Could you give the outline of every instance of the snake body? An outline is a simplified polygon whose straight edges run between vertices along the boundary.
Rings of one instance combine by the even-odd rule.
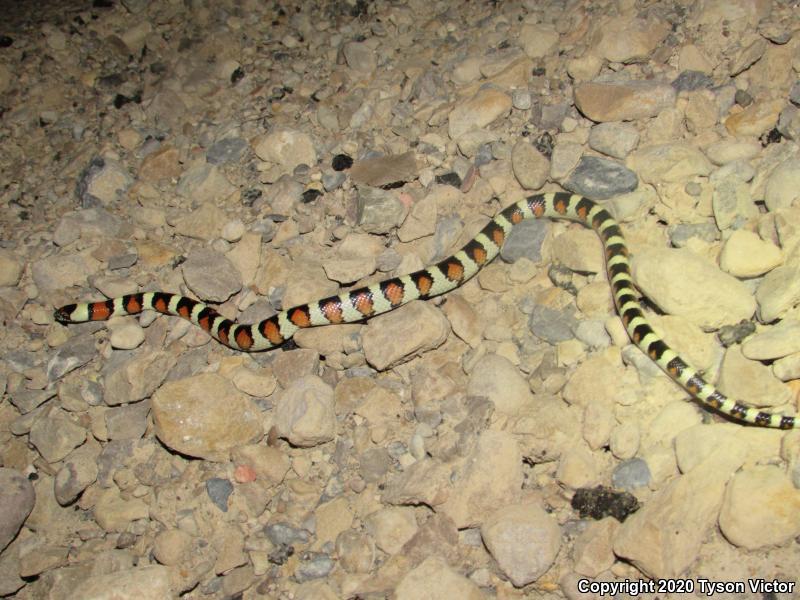
[[[484,227],[479,234],[453,255],[433,265],[406,275],[392,278],[331,297],[289,308],[256,324],[242,324],[231,321],[206,304],[180,295],[161,292],[136,293],[104,301],[67,305],[55,310],[56,321],[67,323],[105,320],[114,315],[132,315],[147,310],[183,317],[202,328],[220,342],[233,349],[244,351],[261,351],[279,346],[291,338],[299,328],[360,321],[391,310],[417,299],[425,300],[445,293],[458,287],[496,257],[514,225],[528,218],[550,218],[576,221],[594,229],[604,244],[607,273],[617,310],[631,340],[677,383],[703,404],[738,421],[764,427],[785,429],[800,428],[800,418],[768,413],[726,397],[669,347],[655,332],[645,317],[632,281],[627,248],[618,223],[605,208],[582,196],[561,192],[532,195],[505,208]]]

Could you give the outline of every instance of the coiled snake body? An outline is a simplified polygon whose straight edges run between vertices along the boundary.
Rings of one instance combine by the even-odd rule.
[[[391,310],[416,299],[426,299],[454,290],[496,257],[513,226],[525,219],[546,217],[580,222],[596,231],[604,244],[607,273],[617,310],[632,341],[674,380],[702,403],[736,420],[760,426],[784,429],[800,428],[800,418],[767,413],[728,398],[707,382],[657,335],[645,318],[632,282],[627,248],[618,224],[608,211],[589,199],[568,193],[558,192],[533,195],[507,207],[491,220],[478,235],[452,256],[424,269],[310,303],[289,308],[256,324],[238,324],[220,315],[217,311],[201,302],[179,295],[161,292],[137,293],[103,301],[62,306],[55,311],[55,318],[62,323],[70,323],[105,320],[114,315],[133,315],[147,309],[182,317],[202,328],[223,344],[237,350],[256,351],[271,349],[284,343],[300,328],[359,321]]]

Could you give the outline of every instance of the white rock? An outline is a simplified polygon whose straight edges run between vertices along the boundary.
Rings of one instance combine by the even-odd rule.
[[[637,286],[665,312],[681,316],[705,328],[716,329],[723,325],[737,323],[751,318],[756,308],[755,300],[747,286],[687,249],[663,249],[641,251],[632,259],[632,268]]]
[[[481,89],[472,97],[458,104],[449,114],[449,134],[451,139],[455,140],[471,130],[486,127],[496,119],[508,114],[512,106],[512,101],[509,95],[495,88],[488,87]]]
[[[652,577],[678,577],[694,562],[710,530],[715,526],[728,479],[744,462],[747,450],[733,442],[718,446],[713,453],[688,473],[674,480],[650,497],[641,509],[628,517],[618,530],[613,541],[614,554],[629,560],[642,572]]]
[[[336,418],[334,410],[334,393],[332,388],[316,375],[306,375],[292,383],[282,395],[276,409],[275,424],[281,436],[286,438],[294,445],[302,447],[312,447],[332,440],[336,433]]]
[[[289,129],[281,129],[269,133],[257,140],[254,145],[254,151],[260,159],[280,165],[286,172],[291,173],[297,165],[303,164],[314,166],[317,161],[317,155],[316,146],[312,138],[306,133]]]
[[[526,503],[506,506],[494,512],[481,526],[481,535],[487,548],[502,570],[516,587],[522,587],[538,579],[549,569],[559,551],[561,540],[561,531],[555,519],[550,515],[537,503]]]
[[[653,184],[683,182],[697,176],[706,176],[711,173],[712,165],[701,151],[683,142],[678,142],[644,147],[629,155],[626,165],[635,171],[644,182]]]
[[[484,597],[477,585],[462,575],[451,569],[445,560],[437,556],[430,556],[404,576],[397,585],[394,591],[394,599],[399,600],[434,600],[448,598],[462,598],[466,600],[483,600]]]
[[[559,262],[571,270],[580,273],[598,273],[604,271],[604,253],[602,244],[595,232],[587,229],[569,229],[556,237],[553,241],[552,247],[553,255]]]
[[[784,357],[800,351],[800,321],[786,319],[772,327],[749,337],[742,344],[741,349],[744,356],[753,360],[772,360]]]
[[[612,517],[607,517],[601,520],[588,523],[587,527],[574,542],[573,551],[576,572],[589,577],[595,578],[614,564],[615,560],[612,547],[612,542],[614,534],[619,527],[619,522]]]
[[[263,434],[261,413],[251,399],[237,390],[230,381],[217,374],[205,373],[187,378],[168,382],[161,386],[152,397],[152,412],[156,434],[165,445],[185,454],[213,460],[227,460],[230,449],[253,441]]]
[[[551,27],[545,25],[535,24],[525,24],[520,29],[519,38],[519,42],[522,46],[524,53],[531,58],[540,58],[546,56],[558,42],[560,34]]]
[[[17,284],[21,276],[23,266],[13,253],[5,250],[0,250],[0,287],[7,286],[13,286]]]
[[[506,415],[514,415],[523,407],[534,402],[533,396],[527,382],[522,376],[519,370],[507,359],[495,354],[487,354],[480,359],[474,367],[469,376],[467,387],[467,394],[473,396],[480,396],[488,398],[494,405],[496,410]]]
[[[718,384],[720,390],[724,393],[754,406],[781,406],[793,400],[794,394],[788,386],[775,377],[770,368],[757,361],[750,360],[744,357],[741,348],[737,346],[730,346],[727,351],[721,366]]]
[[[93,575],[77,583],[65,600],[85,600],[90,598],[94,600],[160,600],[172,597],[177,590],[172,590],[170,572],[166,566],[151,565],[129,569],[125,569],[106,574]]]
[[[383,370],[392,365],[409,360],[413,357],[442,344],[449,334],[449,323],[440,310],[426,302],[414,301],[398,309],[370,320],[362,332],[362,343],[366,360],[378,370]]]
[[[447,501],[439,509],[451,518],[460,529],[482,523],[490,510],[519,496],[522,484],[522,475],[521,454],[515,436],[505,432],[486,430],[481,433],[477,443],[467,459]]]
[[[414,509],[410,507],[387,507],[368,515],[364,520],[366,528],[372,535],[378,548],[390,555],[397,554],[408,540],[412,538],[419,529],[414,514]]]
[[[756,298],[759,309],[759,317],[762,322],[771,322],[800,301],[800,264],[793,263],[778,267],[769,272],[763,279],[756,292]]]
[[[762,275],[780,265],[783,259],[781,249],[770,242],[762,240],[758,235],[752,232],[740,229],[733,232],[726,242],[720,256],[720,265],[723,270],[737,277],[746,278]]]
[[[109,340],[113,348],[130,350],[136,348],[143,343],[145,336],[144,331],[140,325],[134,320],[127,319],[116,323],[113,327],[109,324],[110,333]]]
[[[758,466],[743,470],[736,474],[728,485],[719,518],[720,529],[728,540],[738,546],[751,550],[767,546],[781,545],[800,535],[800,490],[793,486],[791,479],[784,470],[774,466]]]
[[[789,208],[795,200],[800,197],[800,159],[796,158],[789,158],[772,171],[766,183],[764,199],[768,209],[773,212],[781,208]]]

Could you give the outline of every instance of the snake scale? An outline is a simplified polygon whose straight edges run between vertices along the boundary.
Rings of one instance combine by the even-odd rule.
[[[133,315],[149,309],[189,320],[232,349],[244,351],[259,351],[274,348],[289,340],[299,328],[360,321],[396,308],[416,299],[429,299],[457,288],[497,256],[513,226],[525,219],[543,217],[576,221],[594,229],[604,244],[607,273],[616,307],[631,340],[674,380],[703,404],[738,421],[765,427],[785,429],[800,428],[800,418],[764,412],[726,397],[669,347],[654,331],[646,319],[633,284],[626,245],[619,224],[605,208],[582,196],[563,192],[532,195],[505,208],[490,221],[475,238],[453,255],[433,265],[406,275],[392,278],[331,297],[289,308],[256,324],[238,324],[224,317],[204,303],[179,295],[161,292],[136,293],[104,301],[67,305],[55,310],[55,317],[61,324],[105,320],[114,315]]]

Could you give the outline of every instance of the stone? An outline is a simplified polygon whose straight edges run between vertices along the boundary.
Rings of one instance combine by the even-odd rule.
[[[362,344],[366,361],[378,370],[384,370],[392,366],[406,361],[444,343],[450,330],[448,321],[440,311],[429,303],[414,301],[396,310],[370,320],[362,331]]]
[[[771,242],[763,240],[755,233],[744,230],[735,230],[726,241],[720,256],[720,267],[725,271],[739,278],[748,278],[760,276],[772,270],[783,262],[783,255],[781,249]]]
[[[768,209],[773,212],[782,208],[788,208],[795,202],[800,195],[797,190],[800,189],[800,159],[796,158],[789,158],[776,167],[770,174],[767,180],[764,195],[764,199]]]
[[[430,556],[409,572],[403,577],[394,589],[394,597],[398,600],[433,600],[437,598],[461,598],[465,600],[480,600],[484,597],[477,585],[462,575],[452,570],[442,558],[435,556]]]
[[[350,170],[350,176],[355,183],[374,187],[380,187],[390,184],[413,181],[418,175],[418,168],[414,152],[406,152],[401,154],[361,159],[354,162]]]
[[[467,386],[467,394],[473,396],[484,397],[493,403],[496,410],[506,415],[516,415],[522,407],[535,402],[527,382],[518,369],[507,359],[496,354],[487,354],[476,363],[469,375]]]
[[[637,146],[640,136],[638,130],[632,125],[628,123],[611,122],[597,124],[591,128],[588,142],[590,147],[597,151],[617,159],[624,160],[629,153]]]
[[[226,221],[226,215],[216,202],[207,201],[203,203],[197,208],[185,214],[183,214],[172,222],[176,233],[182,235],[207,241],[219,236],[222,227]]]
[[[414,509],[410,507],[386,507],[367,515],[364,521],[367,530],[375,540],[376,546],[385,553],[392,555],[399,553],[403,547],[418,531],[418,527],[414,513]]]
[[[632,269],[637,286],[654,302],[667,313],[681,316],[705,328],[716,329],[726,324],[732,324],[751,318],[756,309],[755,300],[747,287],[736,279],[720,270],[714,265],[686,249],[665,249],[648,249],[637,254],[632,261]]]
[[[353,41],[345,44],[342,49],[342,53],[348,66],[356,71],[363,73],[372,73],[377,67],[377,54],[373,47],[366,43]]]
[[[218,167],[207,163],[203,163],[191,167],[182,174],[175,189],[180,196],[191,199],[199,203],[217,202],[234,194],[237,190]]]
[[[512,168],[515,176],[522,187],[528,190],[538,190],[543,186],[547,179],[549,171],[549,163],[546,157],[544,156],[527,141],[521,138],[513,147],[511,156]]]
[[[145,181],[154,182],[164,179],[170,180],[179,177],[181,170],[178,148],[168,145],[164,145],[155,151],[147,155],[142,162],[139,168],[139,178]]]
[[[555,519],[550,515],[537,503],[522,503],[505,506],[493,512],[481,525],[481,536],[492,557],[496,560],[500,568],[516,587],[522,587],[539,579],[552,565],[560,548],[561,542],[561,531]]]
[[[30,481],[15,469],[2,467],[0,471],[0,503],[4,508],[0,513],[0,552],[6,548],[14,539],[34,507],[35,497],[34,489]]]
[[[260,137],[253,144],[253,148],[257,156],[262,160],[279,165],[285,173],[290,173],[299,165],[304,164],[308,166],[316,166],[317,158],[316,144],[309,134],[292,129],[278,129]]]
[[[748,404],[761,407],[766,406],[780,406],[790,402],[794,396],[792,390],[775,376],[770,368],[757,361],[744,358],[740,346],[732,346],[727,349],[720,369],[718,385],[721,391],[727,395],[738,398]]]
[[[604,18],[595,30],[592,42],[593,52],[612,62],[628,63],[641,61],[649,56],[653,51],[659,47],[670,31],[670,26],[666,21],[655,19],[647,20],[632,18],[625,14],[624,16]]]
[[[336,433],[336,419],[334,411],[334,393],[332,388],[316,375],[305,375],[290,384],[281,396],[276,409],[275,422],[279,435],[289,440],[294,446],[311,447],[333,440]]]
[[[677,142],[644,147],[629,155],[627,162],[628,167],[635,171],[644,182],[652,184],[683,182],[697,176],[708,176],[711,172],[711,164],[704,154],[695,148],[685,143]]]
[[[94,518],[98,525],[107,532],[124,532],[134,520],[145,519],[149,517],[149,507],[143,500],[138,498],[124,499],[117,488],[113,487],[102,492],[97,501],[94,508]]]
[[[757,137],[774,127],[778,120],[780,112],[784,106],[784,100],[778,99],[754,103],[740,112],[731,115],[724,122],[727,131],[733,136],[746,137]]]
[[[532,24],[526,23],[520,28],[519,33],[518,42],[522,47],[523,51],[528,57],[536,59],[547,56],[552,49],[557,45],[559,38],[559,33],[551,26],[540,24]]]
[[[553,255],[556,260],[572,271],[582,273],[601,273],[605,270],[603,245],[595,232],[585,229],[569,229],[556,237],[553,241],[552,248]]]
[[[169,567],[178,565],[185,560],[186,554],[189,550],[192,540],[191,536],[187,533],[178,529],[166,529],[157,535],[153,543],[153,555],[158,562]]]
[[[170,571],[166,566],[150,565],[118,571],[111,573],[93,575],[78,584],[64,600],[84,600],[88,598],[99,600],[161,600],[165,598],[172,597],[175,591],[171,585]]]
[[[365,232],[378,234],[385,233],[402,224],[406,214],[406,207],[397,197],[395,193],[377,188],[360,186],[356,203],[356,220],[358,224]]]
[[[800,352],[800,321],[786,319],[765,330],[748,337],[741,345],[742,354],[748,359],[762,361],[770,361],[787,356],[794,353]]]
[[[188,287],[201,299],[213,302],[223,302],[242,289],[242,280],[241,275],[227,257],[209,248],[201,248],[190,253],[182,266],[183,276]]]
[[[213,373],[207,373],[168,382],[159,388],[152,397],[152,411],[156,434],[165,445],[185,454],[216,461],[227,460],[229,452],[234,447],[250,443],[263,435],[263,431],[260,412],[251,399],[238,391],[227,379]]]
[[[64,460],[56,475],[54,482],[55,498],[61,506],[66,506],[74,502],[83,491],[97,479],[98,471],[97,459],[99,454],[99,447],[95,444],[86,443],[70,453]]]
[[[56,411],[49,416],[39,418],[32,425],[29,437],[30,441],[46,461],[50,463],[56,463],[65,457],[76,447],[83,443],[86,438],[86,430],[74,421],[65,413],[61,411]]]
[[[676,98],[675,90],[669,84],[652,81],[594,81],[579,84],[575,90],[575,103],[577,108],[590,119],[597,122],[618,121],[627,121],[657,116],[661,111],[674,105]]]
[[[762,279],[755,296],[758,306],[759,317],[762,322],[769,323],[777,318],[800,301],[800,264],[786,264],[772,270]]]
[[[728,485],[719,517],[720,530],[730,542],[748,550],[781,545],[796,537],[800,532],[800,522],[797,518],[800,507],[800,490],[793,486],[790,477],[781,469],[775,466],[759,466],[744,469],[735,474]]]
[[[480,89],[470,98],[459,103],[448,115],[448,132],[451,139],[455,140],[472,130],[486,127],[497,119],[505,116],[510,112],[512,105],[511,97],[504,92],[492,87],[486,87]]]
[[[707,535],[716,524],[717,516],[722,505],[726,482],[745,460],[746,449],[733,442],[717,446],[712,453],[690,471],[672,481],[648,499],[642,508],[628,517],[617,531],[613,541],[613,549],[615,554],[630,561],[645,574],[652,577],[678,577],[694,562]]]
[[[83,200],[85,205],[100,204],[107,205],[121,199],[134,180],[122,164],[114,160],[96,157],[91,162],[81,174],[76,189],[78,196]]]
[[[626,167],[616,162],[602,157],[590,156],[583,156],[565,182],[564,187],[573,192],[598,200],[606,200],[635,190],[639,184],[637,174]]]
[[[7,286],[14,286],[19,282],[23,269],[23,265],[14,254],[6,250],[0,250],[0,287]]]
[[[478,440],[463,466],[460,475],[453,485],[453,490],[445,503],[441,505],[440,510],[454,521],[459,528],[469,527],[479,525],[486,519],[489,512],[502,502],[514,501],[519,495],[522,485],[522,470],[520,450],[514,436],[506,432],[486,430],[479,435]]]
[[[288,456],[277,448],[259,445],[245,445],[236,447],[231,453],[231,460],[237,467],[246,466],[254,471],[257,479],[272,487],[281,483],[291,467],[291,462]]]

